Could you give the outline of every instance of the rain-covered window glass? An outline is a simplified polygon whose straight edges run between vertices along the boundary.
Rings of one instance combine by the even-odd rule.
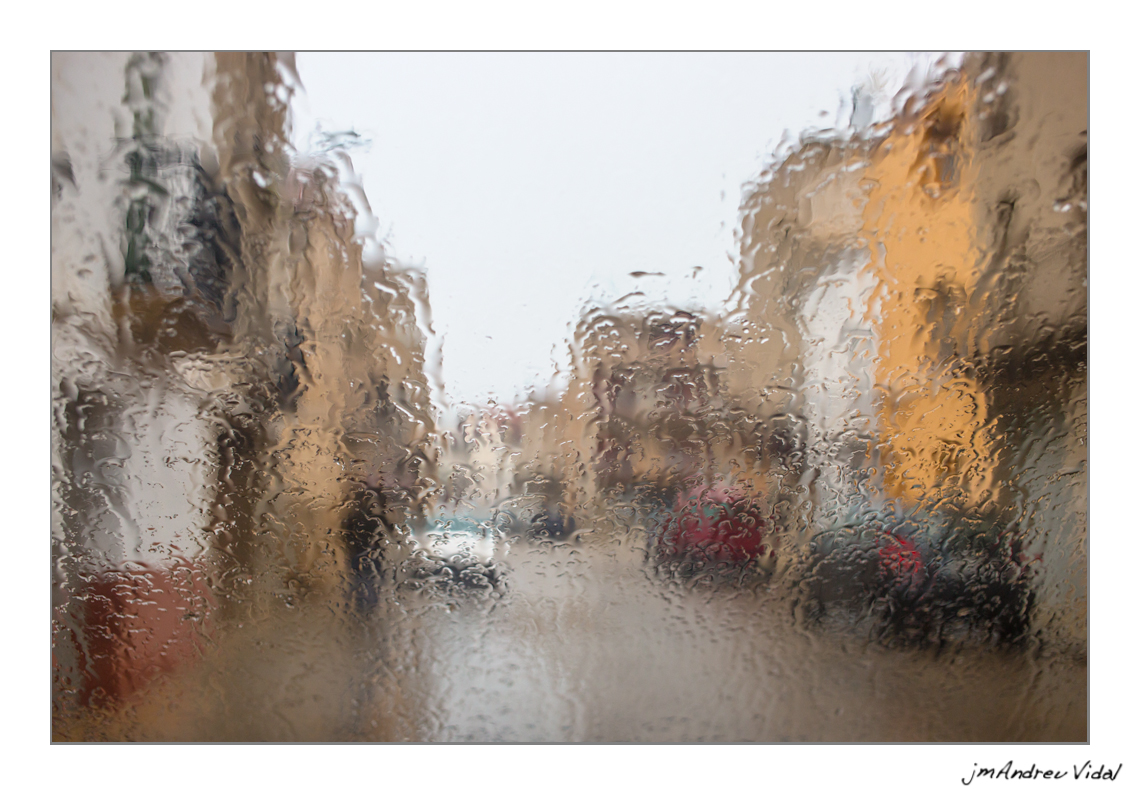
[[[1087,736],[1087,54],[229,54],[57,53],[52,57],[52,730],[55,740],[778,741],[1084,741]]]

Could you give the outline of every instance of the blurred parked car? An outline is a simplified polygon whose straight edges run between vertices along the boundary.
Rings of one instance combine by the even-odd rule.
[[[926,644],[967,636],[994,643],[1016,642],[1026,635],[1035,598],[1030,582],[1034,562],[994,516],[977,514],[956,517],[922,511],[906,512],[886,508],[854,511],[842,525],[817,535],[811,542],[805,574],[799,586],[810,615],[817,619],[839,619],[846,622],[869,620],[874,631],[882,637]]]
[[[657,520],[650,529],[648,553],[651,562],[659,570],[682,576],[704,574],[715,570],[770,574],[775,562],[777,535],[775,518],[765,499],[719,483],[710,487],[694,487],[679,491],[668,506],[657,511]]]

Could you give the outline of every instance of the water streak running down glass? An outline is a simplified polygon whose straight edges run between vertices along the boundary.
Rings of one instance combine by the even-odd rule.
[[[1087,739],[1087,166],[1087,53],[918,55],[476,54],[361,55],[56,53],[52,60],[52,727],[53,739],[221,741],[1083,741]],[[754,118],[791,131],[778,141]]]

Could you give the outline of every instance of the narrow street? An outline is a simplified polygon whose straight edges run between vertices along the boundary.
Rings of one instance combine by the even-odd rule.
[[[783,601],[726,589],[663,589],[631,561],[586,549],[511,550],[503,597],[458,593],[413,596],[360,619],[319,603],[268,608],[258,621],[219,628],[217,646],[198,665],[157,683],[128,708],[70,727],[76,738],[251,741],[340,740],[487,741],[773,741],[986,742],[1079,741],[1086,736],[1087,666],[1061,657],[1036,659],[1028,652],[975,649],[902,651],[860,638],[796,628]]]

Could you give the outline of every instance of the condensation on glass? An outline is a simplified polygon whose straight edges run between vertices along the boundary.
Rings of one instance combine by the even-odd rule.
[[[289,103],[300,85],[290,56],[259,54],[55,54],[52,59],[52,729],[55,740],[559,740],[572,741],[1083,740],[1087,738],[1087,54],[978,54],[905,89],[888,121],[806,134],[784,148],[742,193],[737,286],[715,310],[627,301],[589,306],[568,341],[573,364],[564,389],[538,390],[525,402],[441,412],[425,273],[388,257],[341,140],[303,157],[288,144]]]

